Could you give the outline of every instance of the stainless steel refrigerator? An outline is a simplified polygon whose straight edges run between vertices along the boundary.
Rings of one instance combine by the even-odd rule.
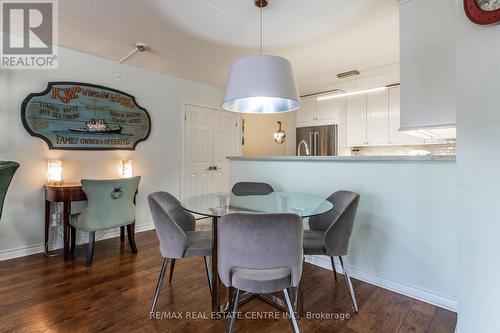
[[[296,128],[296,156],[338,156],[338,125],[327,125],[325,126],[308,127]]]

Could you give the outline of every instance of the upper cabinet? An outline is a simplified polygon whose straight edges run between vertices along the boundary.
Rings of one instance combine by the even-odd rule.
[[[358,146],[367,144],[367,111],[366,113],[367,100],[366,95],[356,95],[347,97],[347,114],[346,118],[347,124],[347,128],[346,132],[347,136],[346,143],[347,141],[347,146]]]
[[[367,143],[373,145],[388,144],[389,135],[388,131],[389,103],[388,90],[369,94],[366,96],[367,100]]]
[[[408,0],[400,3],[400,44],[401,98],[401,129],[416,129],[428,127],[454,126],[456,122],[456,108],[454,95],[455,79],[455,34],[454,29],[456,10],[455,6],[456,2],[448,0]]]
[[[378,145],[399,145],[420,144],[424,143],[424,139],[409,135],[399,131],[400,125],[400,87],[396,86],[380,92],[351,96],[347,97],[347,146],[351,147],[355,146]]]
[[[317,101],[318,110],[317,115],[317,120],[323,120],[338,119],[340,111],[339,110],[340,99],[336,98],[338,99],[334,99],[319,101]]]
[[[301,102],[301,107],[297,110],[296,117],[296,127],[319,126],[337,123],[340,116],[340,103],[339,99],[334,99],[321,101],[317,101],[315,97],[310,97],[306,98],[303,98]]]
[[[305,126],[300,126],[300,124],[308,124],[314,121],[316,117],[317,113],[317,102],[315,98],[303,98],[301,101],[301,106],[296,112],[296,119],[297,127],[303,127]]]

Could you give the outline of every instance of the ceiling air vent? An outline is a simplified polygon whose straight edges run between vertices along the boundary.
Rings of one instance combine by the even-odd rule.
[[[360,72],[357,70],[354,70],[350,71],[337,74],[337,76],[339,79],[343,79],[355,76],[360,75]]]

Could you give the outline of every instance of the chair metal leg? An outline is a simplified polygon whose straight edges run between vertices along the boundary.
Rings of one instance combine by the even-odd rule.
[[[171,283],[172,279],[175,266],[176,259],[175,261],[175,259],[171,259],[170,265],[169,278],[169,283]]]
[[[342,268],[348,289],[350,293],[353,305],[354,310],[357,314],[358,312],[358,307],[354,291],[351,281],[350,276],[349,276],[344,264],[341,256],[339,256],[339,258]]]
[[[137,253],[137,249],[135,241],[135,238],[133,234],[132,225],[130,224],[128,225],[127,226],[127,233],[129,242],[131,249],[131,250],[134,254]]]
[[[235,288],[231,288],[230,299],[229,308],[230,314],[228,318],[226,333],[231,333],[234,327],[235,322],[237,315],[238,304],[239,302],[240,290]]]
[[[95,237],[95,231],[91,231],[93,232],[89,232],[89,237],[88,248],[86,265],[89,266],[91,266],[92,265],[94,249]]]
[[[160,272],[155,293],[153,298],[151,310],[151,313],[155,312],[156,307],[162,284],[165,272],[168,265],[168,258],[163,258],[162,266]]]
[[[124,243],[125,237],[125,226],[121,226],[120,229],[120,242],[123,243]]]
[[[206,256],[204,256],[204,259],[205,265],[208,281],[210,291],[212,294],[212,278],[211,265],[211,261],[210,257]]]
[[[295,333],[300,333],[300,331],[298,325],[297,320],[291,300],[287,289],[284,289],[283,292],[288,311],[289,318],[291,327],[292,327],[292,331]]]
[[[70,225],[71,232],[70,241],[71,239],[70,253],[72,256],[75,252],[76,246],[76,228]]]
[[[295,288],[293,288],[294,293],[293,302],[293,306],[295,310],[296,316],[298,319],[302,318],[304,313],[303,308],[303,294],[301,286],[302,282],[299,282],[299,285]]]
[[[330,257],[331,259],[331,263],[333,271],[335,283],[337,283],[338,279],[337,281],[337,274],[334,262],[334,257]]]

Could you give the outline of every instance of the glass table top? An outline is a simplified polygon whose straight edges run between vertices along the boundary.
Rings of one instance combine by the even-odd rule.
[[[260,195],[238,196],[232,193],[212,193],[193,196],[185,199],[181,203],[182,207],[186,210],[199,215],[214,217],[220,217],[228,213],[239,212],[264,213],[294,213],[304,218],[322,214],[331,210],[333,206],[330,202],[322,198],[314,196],[284,192],[274,192],[266,195]]]

